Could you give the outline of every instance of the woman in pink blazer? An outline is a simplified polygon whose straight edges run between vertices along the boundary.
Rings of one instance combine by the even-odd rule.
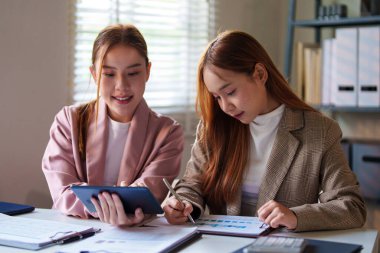
[[[94,43],[90,71],[96,83],[98,91],[97,99],[84,105],[64,107],[56,116],[50,131],[50,139],[42,160],[42,168],[47,180],[53,201],[53,208],[57,208],[66,214],[83,218],[96,217],[105,222],[115,225],[133,225],[140,222],[145,218],[141,208],[137,208],[134,215],[126,215],[120,200],[117,195],[105,193],[99,194],[98,200],[92,199],[98,213],[89,213],[70,188],[71,185],[96,185],[147,186],[161,203],[168,192],[162,181],[164,177],[171,181],[178,175],[179,171],[184,139],[182,127],[170,118],[157,114],[150,109],[143,98],[146,83],[149,78],[151,64],[148,59],[146,42],[137,28],[131,25],[115,25],[107,27],[100,32]]]

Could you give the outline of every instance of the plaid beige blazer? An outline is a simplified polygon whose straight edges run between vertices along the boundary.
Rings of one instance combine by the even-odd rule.
[[[364,224],[366,217],[366,210],[364,202],[359,192],[359,186],[355,176],[349,167],[340,144],[342,133],[338,123],[316,112],[297,110],[286,108],[280,122],[277,134],[263,180],[260,186],[257,209],[270,200],[274,200],[290,208],[295,214],[299,222],[295,231],[325,230],[336,229],[344,229],[360,227]],[[241,194],[237,194],[235,202],[227,204],[223,210],[216,210],[204,199],[201,187],[202,172],[207,160],[207,151],[202,148],[196,140],[193,146],[190,160],[187,165],[186,171],[183,177],[176,186],[176,191],[195,206],[193,214],[196,218],[203,213],[207,204],[211,214],[217,214],[240,215]]]

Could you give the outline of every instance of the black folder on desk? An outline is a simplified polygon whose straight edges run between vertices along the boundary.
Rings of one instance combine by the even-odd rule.
[[[31,212],[36,208],[34,207],[29,205],[19,204],[7,202],[1,202],[0,200],[0,213],[6,214],[9,215],[14,215],[26,213]]]
[[[362,245],[345,243],[319,240],[309,239],[305,239],[307,244],[305,250],[302,252],[307,253],[356,253],[361,252],[362,248],[363,249]],[[234,252],[235,253],[243,253],[245,248],[249,245],[246,246]]]

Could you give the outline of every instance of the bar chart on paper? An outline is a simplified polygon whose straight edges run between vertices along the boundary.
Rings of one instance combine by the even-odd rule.
[[[267,233],[271,231],[270,227],[259,220],[258,217],[235,216],[221,215],[206,215],[201,217],[196,220],[195,225],[198,231],[205,234],[226,235],[234,236],[251,237],[256,237]],[[159,217],[146,225],[153,226],[173,226],[169,225],[164,217]],[[180,225],[183,226],[188,226],[192,227],[195,226],[189,223],[186,225]]]
[[[208,215],[200,218],[196,220],[196,225],[199,231],[203,233],[214,234],[221,234],[253,237],[258,236],[267,232],[270,228],[269,226],[260,221],[259,221],[258,217],[233,216],[217,215]]]

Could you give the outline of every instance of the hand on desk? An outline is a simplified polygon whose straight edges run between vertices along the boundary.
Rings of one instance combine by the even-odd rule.
[[[170,224],[177,225],[182,224],[188,221],[188,217],[187,217],[193,210],[192,204],[185,200],[182,203],[179,201],[173,196],[167,200],[167,201],[163,209],[165,213],[165,216],[167,220]]]
[[[285,226],[288,230],[295,229],[297,226],[297,218],[295,214],[288,208],[281,204],[273,200],[266,202],[262,207],[259,208],[258,213],[259,220],[269,225],[274,228],[278,228],[280,226]]]

